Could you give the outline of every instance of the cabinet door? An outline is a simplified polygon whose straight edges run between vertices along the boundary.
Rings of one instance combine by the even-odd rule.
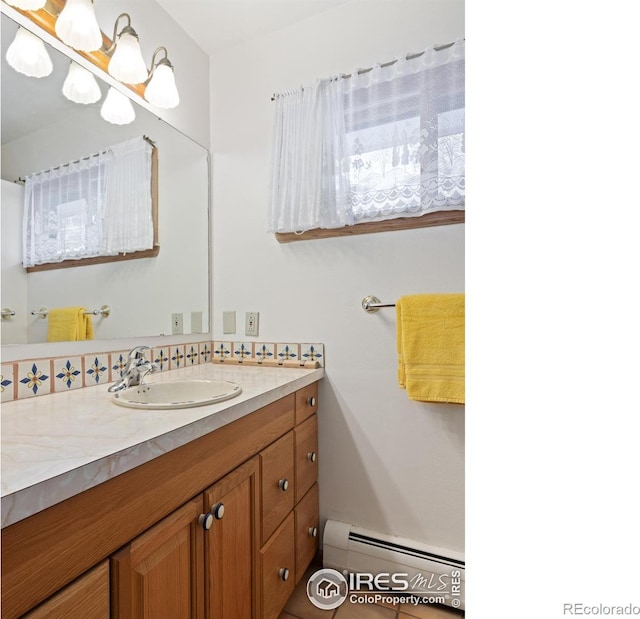
[[[260,554],[262,605],[262,619],[277,619],[287,601],[293,592],[295,584],[295,560],[294,539],[295,533],[294,516],[291,512],[282,524],[261,550]]]
[[[120,619],[178,617],[182,619],[204,619],[203,566],[203,529],[199,521],[202,514],[203,498],[200,494],[137,538],[112,557],[112,595],[113,617]]]
[[[292,430],[274,443],[262,451],[260,455],[261,468],[262,536],[262,544],[267,540],[292,509],[294,505],[295,486],[294,471],[294,438]]]
[[[294,429],[295,441],[295,499],[297,503],[308,491],[317,480],[318,474],[318,466],[317,462],[318,454],[318,426],[317,415],[315,414]]]
[[[110,615],[109,598],[109,564],[106,560],[70,584],[34,610],[23,616],[24,619],[109,619]]]
[[[259,508],[259,461],[257,457],[239,467],[205,492],[205,505],[214,517],[213,525],[205,535],[205,577],[207,585],[206,596],[207,617],[211,619],[257,619],[256,561],[257,549]]]

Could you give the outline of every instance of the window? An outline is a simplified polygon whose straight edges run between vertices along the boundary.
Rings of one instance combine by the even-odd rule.
[[[29,176],[25,182],[23,237],[23,265],[30,271],[157,255],[157,155],[149,140],[140,137],[111,147],[96,155]]]
[[[312,236],[334,236],[337,229],[357,233],[358,226],[373,231],[381,229],[370,224],[385,222],[385,227],[416,227],[439,212],[436,222],[462,221],[465,201],[464,76],[464,44],[461,40],[439,51],[430,50],[409,59],[403,59],[343,78],[327,80],[276,97],[276,117],[272,158],[272,183],[269,224],[280,240],[294,240],[287,235],[297,233],[301,239]],[[317,234],[323,230],[334,233]]]

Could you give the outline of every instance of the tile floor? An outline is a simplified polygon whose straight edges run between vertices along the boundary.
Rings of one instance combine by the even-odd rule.
[[[307,597],[306,588],[308,578],[319,568],[313,567],[303,576],[278,619],[459,619],[464,617],[464,611],[458,611],[446,606],[399,604],[393,606],[380,604],[353,604],[348,599],[341,606],[334,610],[322,610],[314,606]]]

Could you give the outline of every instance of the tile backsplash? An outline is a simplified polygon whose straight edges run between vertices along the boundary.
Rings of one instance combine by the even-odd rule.
[[[122,375],[128,356],[128,350],[49,358],[31,359],[1,364],[0,393],[2,402],[100,385],[116,381]],[[171,370],[203,363],[243,364],[270,367],[324,367],[324,345],[316,343],[277,343],[216,341],[153,347],[149,354],[162,371]]]

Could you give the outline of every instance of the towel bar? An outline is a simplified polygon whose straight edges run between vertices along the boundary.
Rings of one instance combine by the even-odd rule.
[[[387,307],[395,307],[395,303],[382,303],[377,297],[373,296],[366,296],[362,301],[362,307],[365,311],[369,313],[373,313],[377,312],[380,308]]]
[[[110,316],[110,306],[104,305],[99,309],[84,312],[85,315],[101,315],[106,318]],[[46,307],[42,307],[38,310],[29,312],[34,316],[38,316],[40,318],[45,319],[48,317],[49,311]]]

